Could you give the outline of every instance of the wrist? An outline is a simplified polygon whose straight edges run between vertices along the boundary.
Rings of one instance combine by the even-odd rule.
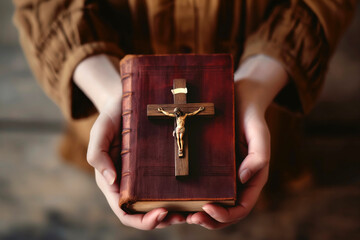
[[[122,86],[119,72],[117,70],[107,56],[103,54],[89,57],[80,62],[76,68],[74,72],[73,78],[75,83],[87,96],[93,103],[99,112],[101,111],[107,103],[112,101],[116,101],[122,97]]]
[[[119,94],[115,96],[110,96],[104,100],[103,104],[102,105],[99,110],[100,113],[105,112],[107,113],[112,112],[121,112],[122,100],[122,94]]]
[[[247,59],[242,63],[234,74],[236,103],[245,111],[256,111],[257,113],[264,114],[266,110],[276,96],[287,83],[288,81],[288,77],[287,73],[280,63],[273,59],[264,55],[257,55]]]

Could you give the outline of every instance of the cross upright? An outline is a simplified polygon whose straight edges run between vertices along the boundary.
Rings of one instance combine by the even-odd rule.
[[[186,118],[192,116],[198,115],[199,116],[207,116],[214,115],[214,103],[187,103],[186,96],[187,91],[185,79],[173,79],[173,88],[171,91],[174,97],[174,104],[151,104],[147,105],[147,117],[170,117],[175,118],[175,131],[174,129],[173,134],[175,141],[174,147],[175,157],[175,176],[187,176],[189,173],[189,166],[188,141],[188,137],[186,129]]]

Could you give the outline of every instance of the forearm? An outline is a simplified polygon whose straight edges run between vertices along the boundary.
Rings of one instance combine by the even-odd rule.
[[[106,55],[96,55],[85,59],[76,67],[73,78],[75,83],[87,96],[93,103],[100,113],[100,111],[108,101],[113,99],[116,100],[122,98],[122,86],[120,76],[118,72],[115,68],[112,63]]]
[[[240,111],[254,111],[264,113],[273,100],[280,91],[288,82],[288,75],[281,64],[271,58],[264,55],[258,55],[249,58],[244,62],[242,63],[234,74],[236,103],[239,107]],[[240,114],[244,114],[244,112],[240,112]]]

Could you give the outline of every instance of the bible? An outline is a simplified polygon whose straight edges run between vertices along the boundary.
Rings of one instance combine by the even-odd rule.
[[[236,198],[235,124],[234,119],[234,95],[233,64],[231,55],[225,54],[210,54],[206,55],[186,54],[174,55],[127,55],[120,62],[121,81],[123,86],[122,112],[122,136],[120,197],[119,204],[122,209],[128,212],[147,212],[155,208],[163,207],[170,211],[202,211],[202,206],[207,203],[216,203],[227,206],[235,206]]]

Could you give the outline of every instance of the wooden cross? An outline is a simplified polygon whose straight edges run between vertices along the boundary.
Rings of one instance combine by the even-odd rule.
[[[186,86],[186,79],[174,79],[172,92],[174,97],[174,104],[151,104],[147,105],[147,117],[175,117],[175,129],[173,133],[175,141],[175,176],[187,176],[189,173],[189,164],[188,160],[189,156],[188,151],[188,144],[187,131],[184,125],[185,134],[181,135],[182,129],[177,128],[177,122],[182,121],[176,113],[179,109],[183,117],[198,115],[201,116],[205,116],[214,115],[214,103],[187,103],[186,98],[187,89]],[[183,151],[181,152],[178,147],[179,143],[179,134],[182,138],[183,144]],[[185,125],[185,118],[184,123]]]

